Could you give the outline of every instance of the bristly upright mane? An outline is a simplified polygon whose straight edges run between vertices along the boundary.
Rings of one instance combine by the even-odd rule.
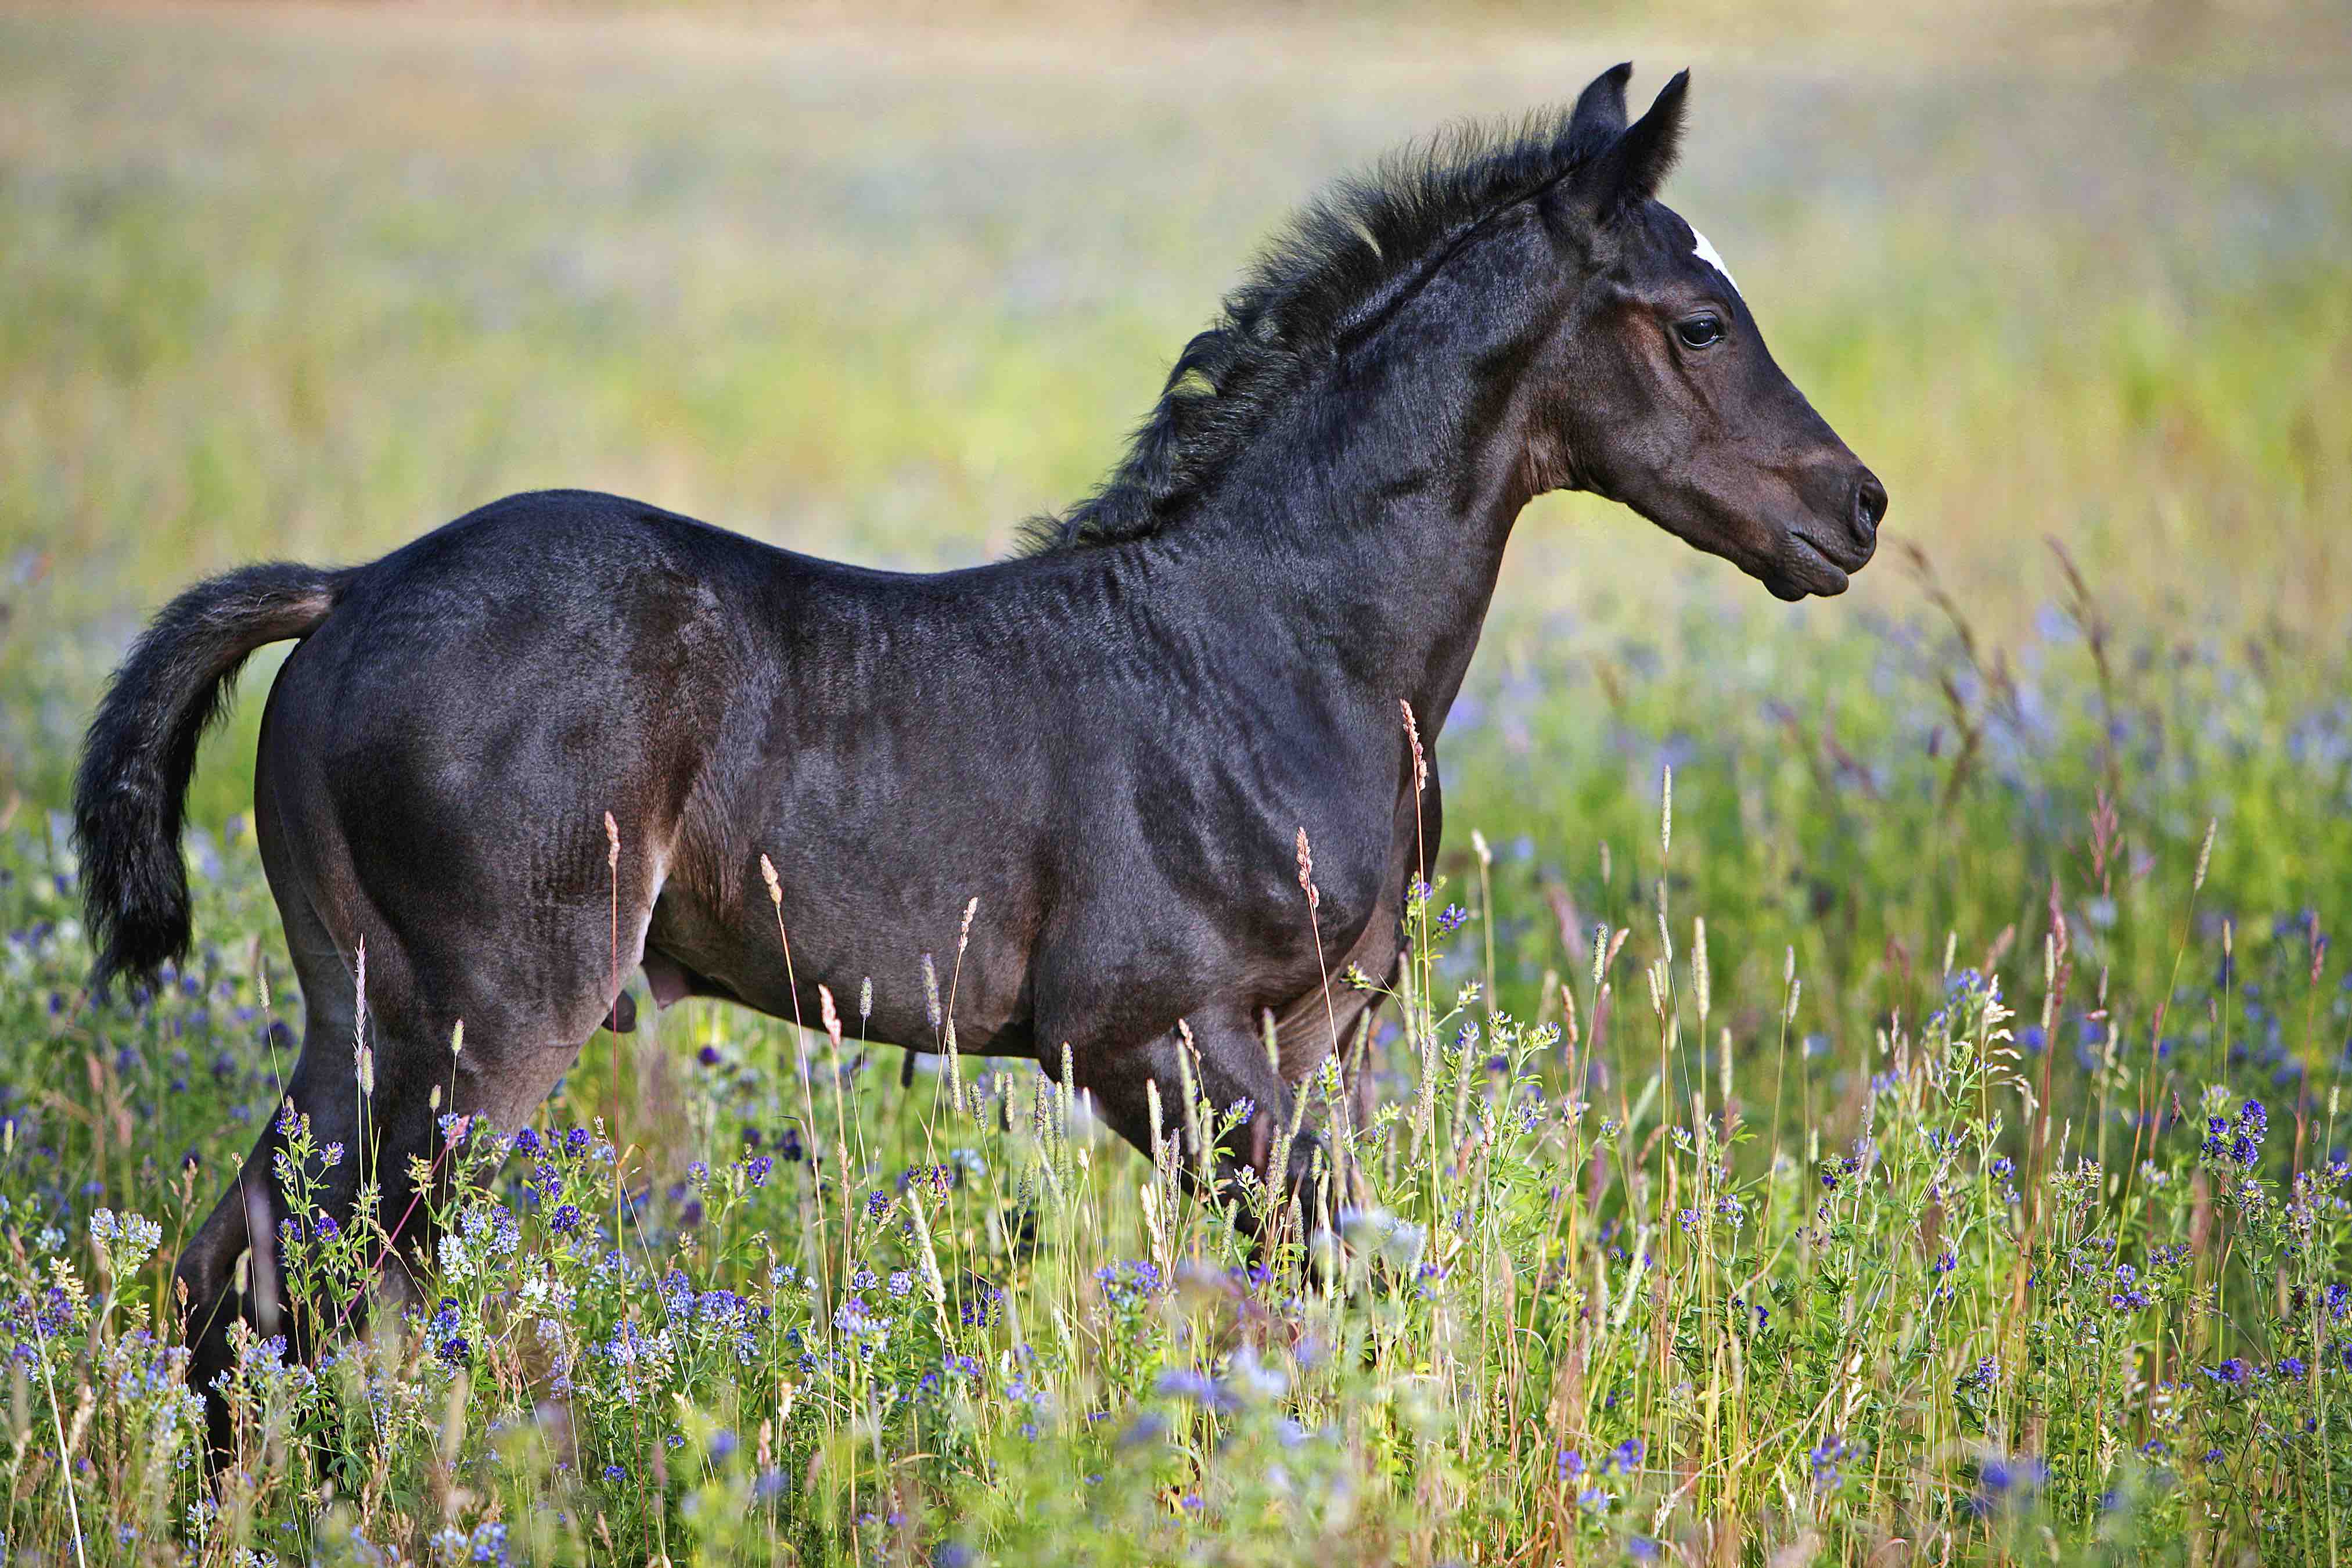
[[[1158,403],[1136,432],[1126,456],[1094,493],[1061,515],[1042,515],[1026,523],[1020,553],[1032,554],[1115,542],[1154,533],[1252,437],[1266,415],[1351,328],[1390,302],[1469,227],[1566,174],[1600,150],[1575,132],[1573,110],[1538,112],[1510,127],[1462,124],[1383,161],[1370,175],[1344,180],[1304,206],[1224,300],[1218,321],[1190,342],[1171,366]]]

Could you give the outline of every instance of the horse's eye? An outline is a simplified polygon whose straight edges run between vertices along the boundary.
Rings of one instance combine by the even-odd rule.
[[[1720,342],[1726,334],[1721,319],[1713,313],[1701,313],[1676,322],[1675,330],[1681,342],[1691,349],[1704,349]]]

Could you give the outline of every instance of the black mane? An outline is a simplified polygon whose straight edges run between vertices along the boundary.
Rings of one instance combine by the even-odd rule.
[[[1565,175],[1600,149],[1574,130],[1574,110],[1563,108],[1501,127],[1465,122],[1382,161],[1370,175],[1344,180],[1307,205],[1253,263],[1242,283],[1225,298],[1217,321],[1191,340],[1170,370],[1160,398],[1132,437],[1127,455],[1094,493],[1062,514],[1034,517],[1025,526],[1021,553],[1031,554],[1116,542],[1157,532],[1255,433],[1266,416],[1334,348],[1345,332],[1390,303],[1472,226]]]

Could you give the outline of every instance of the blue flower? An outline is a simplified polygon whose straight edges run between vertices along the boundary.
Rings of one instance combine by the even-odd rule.
[[[1853,1456],[1853,1450],[1843,1438],[1830,1435],[1810,1450],[1809,1457],[1813,1486],[1819,1491],[1834,1491],[1842,1485],[1842,1474],[1838,1468],[1840,1463]]]
[[[1096,1277],[1107,1301],[1115,1306],[1131,1305],[1163,1291],[1167,1288],[1156,1265],[1149,1260],[1133,1260],[1105,1265],[1097,1269]]]
[[[1438,917],[1438,923],[1443,931],[1450,934],[1458,929],[1470,919],[1469,911],[1458,905],[1448,904]]]
[[[2209,1117],[2201,1150],[2207,1158],[2216,1161],[2231,1163],[2249,1170],[2258,1163],[2260,1147],[2267,1133],[2267,1110],[2260,1100],[2245,1100],[2233,1124],[2219,1117]]]
[[[1213,1412],[1231,1412],[1238,1407],[1238,1399],[1221,1384],[1196,1371],[1186,1369],[1171,1369],[1162,1373],[1155,1386],[1160,1394],[1192,1401]]]
[[[1153,1444],[1164,1437],[1168,1430],[1167,1420],[1155,1412],[1146,1411],[1139,1416],[1118,1439],[1117,1446],[1123,1450]]]
[[[1156,1383],[1156,1392],[1163,1395],[1193,1399],[1205,1403],[1215,1396],[1214,1385],[1209,1378],[1196,1371],[1186,1369],[1170,1369],[1162,1373]]]
[[[1984,1458],[1979,1466],[1979,1490],[1967,1501],[1969,1511],[1980,1518],[2014,1504],[2021,1506],[2039,1489],[2047,1475],[2040,1462],[2029,1458],[2008,1458],[1996,1456]]]

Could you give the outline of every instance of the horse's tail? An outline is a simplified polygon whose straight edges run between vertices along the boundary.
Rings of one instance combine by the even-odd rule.
[[[97,955],[89,984],[100,996],[118,974],[151,979],[163,963],[184,957],[191,942],[190,900],[181,847],[184,798],[202,733],[217,717],[238,668],[255,649],[267,643],[306,636],[327,617],[352,574],[285,563],[251,565],[201,583],[174,598],[148,626],[112,679],[88,731],[77,780],[74,816],[89,934]]]

